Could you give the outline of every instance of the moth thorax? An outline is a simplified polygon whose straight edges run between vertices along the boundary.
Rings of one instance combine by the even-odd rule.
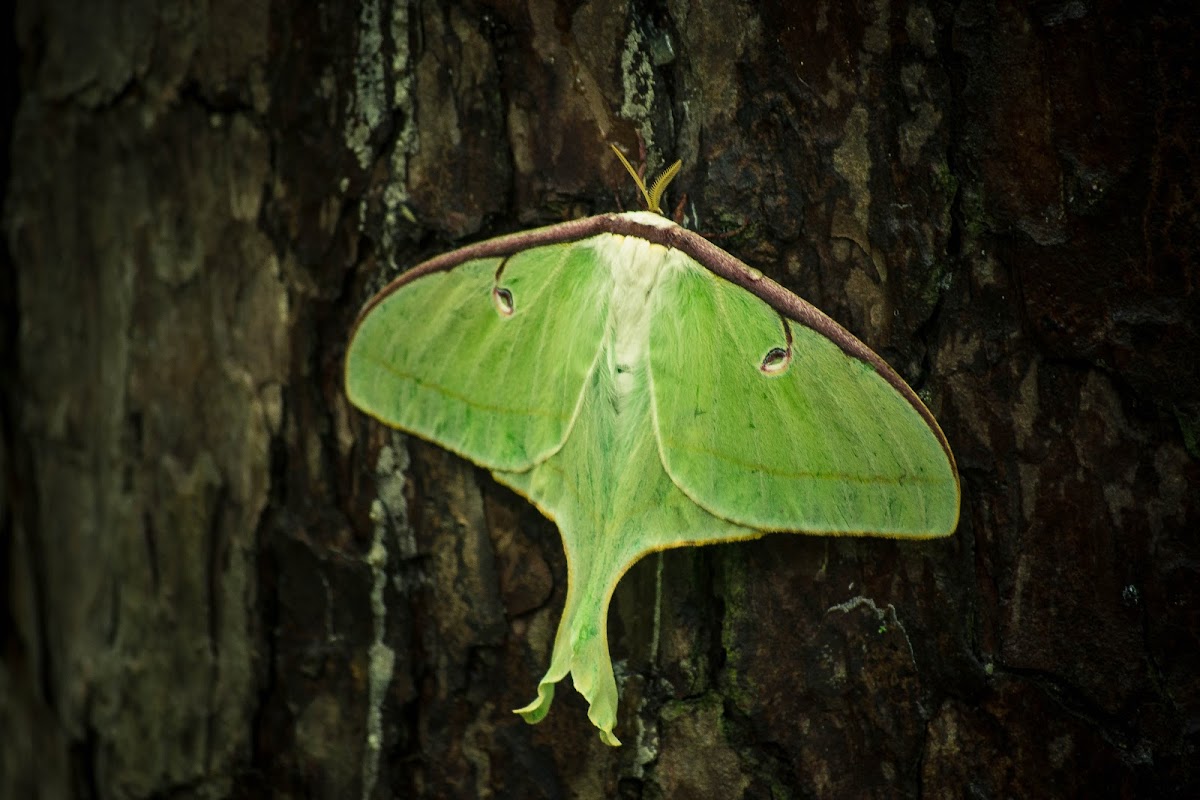
[[[596,246],[600,259],[609,266],[612,276],[612,294],[610,310],[610,326],[613,360],[618,394],[623,395],[632,390],[636,372],[640,372],[648,350],[649,328],[653,304],[653,294],[662,274],[667,268],[670,251],[665,247],[634,236],[609,235],[600,237]]]

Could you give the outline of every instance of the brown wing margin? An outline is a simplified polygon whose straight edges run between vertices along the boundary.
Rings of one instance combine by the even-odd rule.
[[[412,281],[429,274],[452,269],[460,264],[476,259],[507,256],[523,250],[544,245],[577,241],[604,232],[616,232],[612,225],[612,220],[621,218],[616,213],[589,217],[493,238],[456,249],[423,262],[399,275],[372,297],[360,311],[352,327],[351,336],[363,318],[377,305],[393,293]],[[652,226],[641,226],[652,231]],[[642,235],[637,232],[628,235]]]

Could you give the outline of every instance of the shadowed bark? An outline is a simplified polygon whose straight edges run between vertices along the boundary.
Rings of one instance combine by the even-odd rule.
[[[498,2],[23,2],[4,33],[4,251],[0,255],[0,580],[0,797],[906,797],[1191,796],[1200,790],[1200,537],[1200,256],[1197,252],[1197,16],[1188,3],[998,3]],[[641,561],[620,582],[608,626],[621,692],[618,750],[602,745],[569,684],[542,725],[528,726],[509,711],[528,702],[546,665],[565,594],[565,564],[554,525],[479,469],[435,447],[382,428],[349,406],[340,387],[346,333],[363,301],[402,269],[470,240],[639,204],[609,141],[636,155],[641,140],[653,171],[679,157],[685,165],[671,192],[688,225],[829,313],[885,357],[937,414],[962,469],[963,514],[956,536],[924,543],[771,535],[753,542],[667,552]]]

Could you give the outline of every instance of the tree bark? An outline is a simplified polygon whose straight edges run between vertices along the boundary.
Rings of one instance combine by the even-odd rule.
[[[1200,255],[1197,251],[1197,15],[1190,4],[1046,3],[1027,8],[976,0],[949,3],[509,2],[42,2],[20,1],[5,42],[8,150],[0,292],[0,466],[6,481],[0,500],[0,797],[899,797],[1194,796],[1200,789],[1200,537]],[[956,535],[928,543],[770,535],[753,542],[677,550],[643,559],[620,581],[608,627],[620,687],[619,750],[603,746],[568,684],[544,723],[529,727],[509,711],[533,698],[565,599],[565,564],[555,526],[481,470],[433,446],[380,427],[346,403],[340,368],[350,322],[371,293],[408,266],[470,240],[639,203],[608,142],[648,154],[649,170],[683,159],[672,193],[688,224],[835,317],[881,354],[927,399],[957,453],[964,503]]]

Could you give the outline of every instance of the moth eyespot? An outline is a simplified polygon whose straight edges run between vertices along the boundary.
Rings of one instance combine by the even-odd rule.
[[[790,363],[791,359],[791,351],[776,347],[767,352],[762,361],[759,368],[764,373],[768,375],[776,375],[785,371]]]
[[[502,287],[494,287],[492,294],[493,303],[499,314],[505,317],[511,317],[515,311],[514,300],[510,290]]]

